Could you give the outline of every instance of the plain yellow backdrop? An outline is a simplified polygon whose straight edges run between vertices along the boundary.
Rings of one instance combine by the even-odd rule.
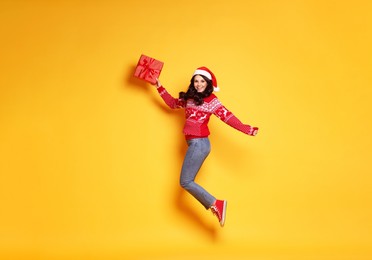
[[[84,1],[0,0],[0,7],[0,242],[0,258],[5,259],[349,259],[372,259],[371,131],[372,91],[372,4],[369,0],[341,1],[242,0],[222,1],[127,1],[101,0]],[[186,144],[182,135],[183,111],[171,111],[163,103],[153,86],[133,77],[134,68],[141,53],[165,62],[160,80],[173,96],[186,89],[193,72],[198,66],[207,66],[215,73],[221,90],[217,95],[222,103],[245,123],[260,127],[259,136],[253,137],[244,135],[214,117],[210,121],[212,151],[196,180],[216,196],[229,201],[225,228],[220,228],[215,217],[179,187],[178,179]]]

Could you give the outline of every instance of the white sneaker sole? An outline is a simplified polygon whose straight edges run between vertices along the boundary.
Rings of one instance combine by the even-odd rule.
[[[225,222],[226,214],[227,205],[227,201],[225,199],[223,207],[222,218],[220,222],[220,226],[223,227]]]

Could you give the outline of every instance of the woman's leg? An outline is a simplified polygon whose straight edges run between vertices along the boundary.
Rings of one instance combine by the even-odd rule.
[[[188,149],[185,156],[182,168],[180,179],[180,185],[199,201],[206,209],[210,208],[216,200],[212,195],[199,185],[194,182],[196,176],[199,170],[210,151],[210,143],[208,138],[195,138],[187,141],[188,145]]]

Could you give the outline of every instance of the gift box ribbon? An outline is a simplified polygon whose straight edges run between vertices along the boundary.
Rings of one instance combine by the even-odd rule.
[[[159,62],[156,60],[152,58],[146,58],[141,60],[139,66],[141,66],[141,71],[140,69],[139,76],[142,78],[153,78],[155,74],[156,76],[156,71],[161,69],[161,65],[159,68]]]

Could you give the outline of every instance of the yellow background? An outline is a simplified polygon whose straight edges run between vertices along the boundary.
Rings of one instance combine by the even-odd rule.
[[[1,0],[0,5],[0,159],[0,259],[372,259],[371,131],[372,91],[372,5],[370,1],[298,1],[284,0],[180,1],[166,0],[133,2],[108,0],[79,1]],[[216,75],[221,91],[217,94],[222,103],[243,122],[261,127],[257,137],[246,136],[213,117],[210,122],[212,151],[198,177],[198,181],[217,197],[229,200],[226,225],[221,229],[215,217],[179,187],[178,178],[186,146],[182,135],[183,111],[171,111],[164,105],[153,86],[132,77],[137,60],[142,53],[165,62],[160,80],[173,96],[186,89],[193,72],[198,66],[208,66]]]

